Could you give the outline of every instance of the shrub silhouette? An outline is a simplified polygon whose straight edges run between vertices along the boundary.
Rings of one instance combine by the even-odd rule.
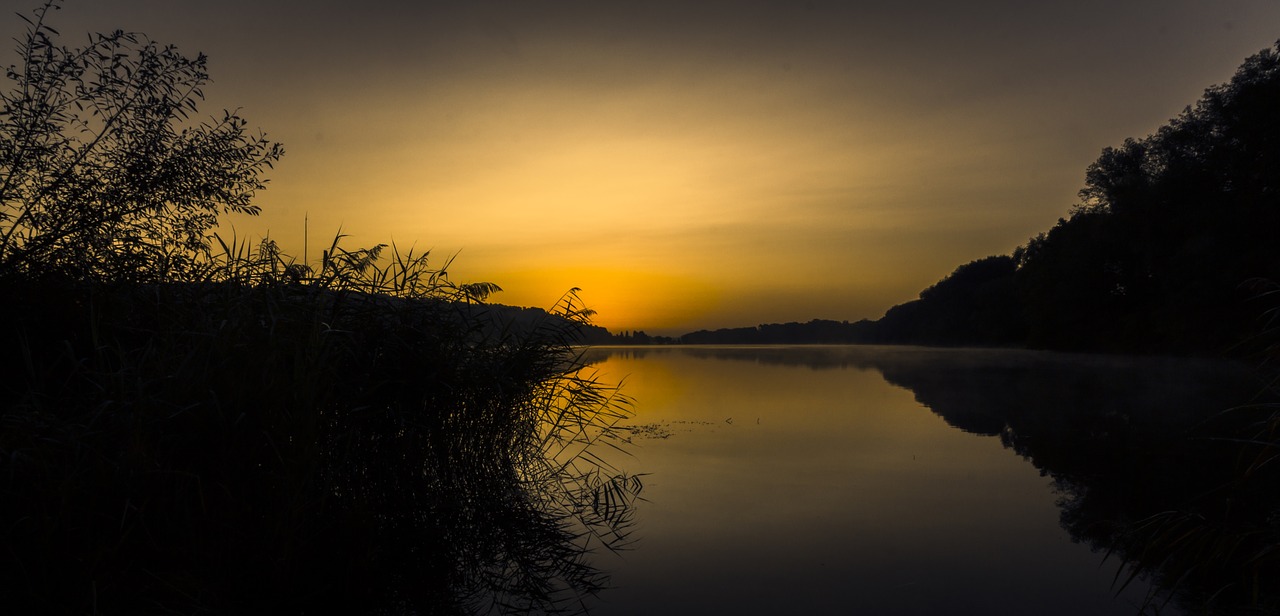
[[[265,184],[258,176],[284,152],[233,113],[201,124],[192,122],[206,77],[204,56],[191,59],[135,33],[95,34],[86,48],[63,48],[47,19],[58,4],[50,0],[34,12],[0,112],[0,475],[0,596],[14,613],[431,613],[573,611],[605,581],[583,556],[589,548],[625,544],[638,483],[585,451],[613,437],[612,425],[626,414],[626,401],[582,371],[573,344],[590,314],[571,291],[545,319],[510,319],[482,303],[499,287],[490,283],[456,283],[427,257],[386,245],[348,251],[338,234],[318,264],[298,263],[268,239],[256,245],[208,235],[222,212],[257,213],[250,199]]]
[[[47,22],[51,12],[61,7],[51,0],[26,17],[28,28],[17,49],[22,62],[5,70],[11,86],[0,95],[0,275],[33,274],[112,280],[170,280],[186,278],[209,247],[208,233],[223,212],[258,213],[251,197],[264,186],[259,174],[282,156],[283,147],[247,130],[247,121],[232,112],[198,122],[194,118],[208,80],[205,55],[185,56],[175,46],[161,45],[138,33],[120,31],[92,35],[86,47],[67,47],[59,42],[58,32]]]

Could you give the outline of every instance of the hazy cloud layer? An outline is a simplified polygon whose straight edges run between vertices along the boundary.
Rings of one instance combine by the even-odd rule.
[[[263,217],[233,221],[241,235],[270,234],[301,253],[302,219],[310,214],[313,246],[342,226],[356,244],[394,240],[459,256],[458,276],[495,281],[507,289],[498,302],[546,306],[571,286],[581,286],[606,327],[667,331],[783,320],[874,317],[972,258],[1009,251],[1066,213],[1088,165],[1103,147],[1149,133],[1196,99],[1206,86],[1226,80],[1244,58],[1280,38],[1280,3],[1179,1],[1038,3],[1018,2],[250,2],[70,1],[54,23],[73,42],[88,30],[132,29],[211,57],[208,112],[231,105],[289,148],[261,201]],[[18,36],[22,24],[15,16],[3,22],[3,31]]]

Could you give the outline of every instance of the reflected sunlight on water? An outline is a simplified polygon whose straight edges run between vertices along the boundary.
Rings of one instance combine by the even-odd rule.
[[[645,473],[645,502],[638,505],[638,545],[619,559],[609,554],[598,560],[617,586],[603,594],[595,614],[832,613],[1135,614],[1148,588],[1138,582],[1117,595],[1110,585],[1118,564],[1072,539],[1062,525],[1053,479],[1005,447],[1002,440],[958,430],[942,419],[944,404],[930,412],[917,398],[938,388],[913,391],[886,381],[885,373],[931,381],[955,370],[957,350],[939,363],[923,350],[846,347],[773,349],[652,348],[591,350],[605,380],[626,378],[625,392],[636,399],[634,425],[653,428],[635,433],[633,459],[619,461],[631,473]],[[957,417],[986,411],[981,398],[959,399]],[[1018,367],[1036,355],[1009,354],[999,361]],[[962,373],[955,388],[973,386],[972,373]],[[1007,393],[1017,384],[984,384]],[[1060,394],[1044,390],[1046,400]]]

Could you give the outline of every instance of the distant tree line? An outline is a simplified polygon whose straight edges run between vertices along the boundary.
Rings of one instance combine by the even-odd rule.
[[[661,345],[678,344],[682,342],[680,338],[660,335],[650,335],[641,330],[625,330],[615,333],[599,326],[587,325],[582,327],[580,337],[584,343],[596,345]]]
[[[781,324],[765,324],[754,327],[726,328],[711,331],[701,330],[686,334],[679,338],[680,342],[686,344],[846,344],[865,342],[874,323],[865,320],[854,323],[816,319],[805,323],[792,322]]]
[[[1270,294],[1280,276],[1280,45],[1248,58],[1229,82],[1208,88],[1200,100],[1150,136],[1107,148],[1086,171],[1085,186],[1070,214],[1008,255],[991,256],[965,264],[911,301],[890,308],[880,320],[851,323],[823,321],[692,332],[678,339],[691,344],[774,343],[887,343],[1000,346],[1115,352],[1210,353],[1237,352],[1266,325],[1259,321],[1266,313],[1258,300]]]

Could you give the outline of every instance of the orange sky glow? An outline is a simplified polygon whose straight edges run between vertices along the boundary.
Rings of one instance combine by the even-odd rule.
[[[1227,80],[1244,58],[1280,39],[1280,3],[1266,0],[1037,3],[988,1],[970,2],[355,2],[68,0],[53,22],[72,44],[89,31],[134,30],[210,57],[211,83],[203,112],[235,108],[288,150],[257,200],[264,214],[228,221],[242,238],[270,234],[288,252],[301,255],[304,217],[309,219],[311,253],[341,228],[349,248],[391,241],[454,260],[453,279],[498,283],[497,303],[549,307],[570,288],[579,287],[601,326],[666,334],[769,322],[876,318],[967,261],[1012,250],[1068,213],[1087,167],[1104,147],[1149,134],[1214,84]],[[15,38],[23,25],[13,16],[2,27]]]

